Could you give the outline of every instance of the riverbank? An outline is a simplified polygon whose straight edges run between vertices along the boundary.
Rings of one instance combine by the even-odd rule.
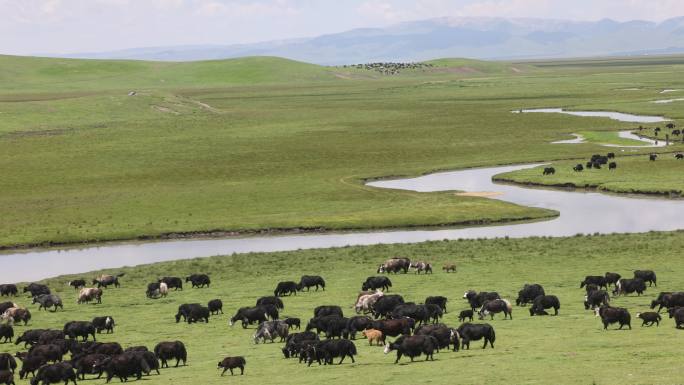
[[[621,194],[627,194],[647,196],[657,196],[677,199],[681,198],[684,190],[684,179],[680,178],[684,170],[684,161],[676,159],[673,153],[661,153],[655,162],[649,161],[648,155],[630,156],[622,156],[618,154],[617,158],[610,161],[617,162],[617,170],[609,170],[606,165],[601,170],[591,169],[586,169],[586,161],[571,161],[551,162],[543,167],[522,170],[497,175],[492,178],[495,182],[511,183],[526,186],[534,186],[565,189],[569,188],[576,189],[593,190]],[[552,175],[543,175],[544,167],[552,167],[557,171]],[[585,169],[581,172],[577,172],[572,169],[578,164],[582,164]]]

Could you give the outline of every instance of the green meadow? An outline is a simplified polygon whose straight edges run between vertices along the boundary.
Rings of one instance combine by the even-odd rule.
[[[606,119],[547,114],[511,114],[512,109],[543,107],[608,110],[668,116],[676,121],[684,117],[675,104],[652,104],[663,88],[684,88],[684,58],[528,63],[483,62],[468,60],[437,60],[431,68],[403,72],[396,76],[382,76],[375,72],[341,67],[324,67],[275,58],[254,58],[188,63],[48,59],[1,56],[0,73],[0,247],[44,244],[73,243],[169,236],[174,234],[275,232],[296,229],[318,231],[484,223],[541,219],[556,215],[551,211],[517,206],[500,201],[442,193],[421,194],[402,191],[382,191],[364,186],[364,180],[392,176],[418,175],[437,170],[580,158],[606,149],[593,143],[563,146],[549,144],[578,132],[610,132],[635,126]]]
[[[368,384],[405,383],[530,384],[681,384],[681,332],[665,314],[659,327],[642,327],[636,313],[646,310],[659,291],[681,290],[684,284],[680,254],[684,246],[684,232],[646,234],[551,238],[445,241],[405,245],[386,245],[262,254],[248,254],[169,262],[106,271],[126,274],[121,278],[122,288],[106,288],[101,305],[77,305],[75,291],[65,283],[75,277],[92,278],[97,272],[49,279],[45,282],[65,300],[65,311],[39,312],[26,295],[12,299],[34,312],[29,326],[14,327],[18,334],[29,328],[60,328],[69,320],[90,320],[93,316],[111,315],[118,324],[113,335],[98,335],[98,341],[117,341],[125,347],[142,344],[151,347],[163,340],[183,340],[188,348],[188,366],[161,370],[161,375],[144,376],[144,384],[347,384],[353,380]],[[374,275],[378,264],[394,254],[435,263],[435,272],[431,275],[402,274],[389,276],[394,284],[389,293],[402,294],[407,301],[421,302],[429,295],[448,296],[448,312],[442,321],[451,326],[458,326],[458,311],[468,308],[462,294],[468,289],[496,291],[512,301],[524,283],[538,283],[561,300],[560,316],[529,317],[528,307],[514,307],[512,320],[503,320],[502,314],[489,322],[496,330],[495,349],[481,350],[481,342],[473,342],[469,351],[441,351],[432,362],[402,360],[399,365],[394,365],[395,353],[384,355],[381,347],[370,347],[365,339],[357,339],[358,355],[355,363],[346,362],[340,366],[306,366],[293,359],[284,359],[280,351],[281,343],[253,344],[254,325],[245,331],[238,325],[231,328],[227,322],[239,306],[253,306],[258,297],[270,294],[278,281],[298,279],[303,274],[320,274],[327,280],[326,290],[285,297],[283,315],[301,318],[305,324],[316,305],[340,304],[348,317],[353,313],[352,305],[365,278]],[[613,271],[629,277],[634,269],[654,269],[658,275],[658,287],[648,288],[644,296],[631,295],[612,299],[612,305],[628,308],[632,315],[632,330],[618,331],[615,325],[604,331],[600,320],[583,308],[584,292],[578,284],[587,275]],[[206,271],[212,278],[211,288],[171,291],[166,298],[155,300],[145,298],[145,285],[163,275],[183,276]],[[208,324],[175,323],[174,315],[179,304],[195,302],[205,303],[214,298],[222,298],[225,315],[212,316]],[[216,365],[223,356],[243,355],[247,362],[245,376],[220,377]],[[446,262],[457,263],[458,272],[446,274],[439,269]],[[0,352],[15,352],[22,349],[12,344],[0,344]],[[83,382],[102,385],[102,379]]]

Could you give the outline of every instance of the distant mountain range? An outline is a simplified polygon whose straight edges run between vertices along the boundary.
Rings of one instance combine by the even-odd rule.
[[[684,53],[684,16],[660,22],[637,21],[619,22],[608,19],[597,21],[573,21],[538,19],[472,18],[442,18],[402,23],[386,28],[367,28],[309,38],[252,44],[219,46],[209,45],[138,48],[118,51],[93,53],[79,53],[61,56],[77,58],[159,60],[168,61],[184,61],[222,59],[247,56],[278,56],[313,63],[327,65],[351,64],[384,61],[418,61],[447,57],[463,57],[481,59],[503,59],[516,60],[525,59]]]

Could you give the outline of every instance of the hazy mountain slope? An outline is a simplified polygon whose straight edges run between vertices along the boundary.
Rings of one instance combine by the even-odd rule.
[[[303,39],[267,42],[257,44],[218,46],[187,46],[140,48],[113,52],[73,54],[69,57],[159,60],[202,60],[264,55],[282,57],[320,64],[346,64],[377,61],[406,61],[425,60],[442,57],[464,57],[490,59],[548,58],[611,55],[630,53],[639,54],[684,52],[684,16],[657,23],[644,21],[617,22],[609,19],[592,22],[534,19],[468,18],[443,18],[403,23],[382,29],[367,28]]]

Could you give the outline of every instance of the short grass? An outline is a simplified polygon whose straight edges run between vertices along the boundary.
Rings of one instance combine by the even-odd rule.
[[[525,384],[681,384],[680,355],[682,333],[666,315],[660,327],[641,327],[635,313],[646,310],[659,291],[678,291],[684,288],[684,271],[679,257],[684,243],[684,232],[583,237],[445,241],[406,245],[386,245],[264,254],[252,254],[179,261],[119,269],[109,272],[125,272],[120,289],[106,289],[102,305],[77,305],[75,291],[65,285],[74,276],[53,278],[46,281],[65,301],[65,310],[56,313],[38,312],[25,296],[13,299],[33,311],[34,317],[28,327],[15,327],[18,334],[29,328],[60,328],[68,320],[87,320],[100,315],[112,315],[118,324],[114,334],[97,336],[102,341],[118,341],[124,346],[144,344],[150,347],[162,340],[183,340],[189,349],[188,366],[163,370],[161,375],[144,378],[145,384],[222,384],[226,383],[259,384],[347,384],[353,380],[368,384],[409,383]],[[457,313],[467,307],[461,296],[466,289],[497,291],[506,298],[513,299],[524,283],[541,283],[548,293],[560,297],[561,307],[559,317],[530,317],[527,308],[515,307],[512,321],[504,321],[500,315],[490,322],[496,329],[495,349],[482,350],[480,343],[473,343],[470,351],[444,352],[435,355],[435,361],[394,364],[395,354],[384,355],[380,347],[369,347],[366,340],[357,340],[357,362],[327,367],[315,365],[309,368],[282,357],[279,343],[254,345],[251,338],[255,328],[228,327],[228,319],[238,307],[252,305],[258,297],[270,294],[278,281],[296,279],[303,274],[321,274],[328,283],[326,291],[304,293],[284,299],[286,315],[308,319],[316,305],[339,304],[348,315],[362,281],[375,274],[376,265],[394,254],[433,262],[436,268],[433,275],[392,275],[392,293],[402,294],[406,300],[420,302],[428,295],[443,295],[449,297],[448,310],[444,323],[458,327]],[[634,269],[654,269],[658,275],[658,288],[649,288],[644,296],[619,297],[612,300],[613,305],[628,308],[632,315],[632,330],[617,331],[614,325],[604,332],[600,321],[582,306],[584,291],[578,284],[585,275],[616,271],[628,277]],[[183,275],[206,271],[212,278],[211,288],[171,292],[167,298],[158,300],[145,299],[145,284],[163,275]],[[173,318],[179,303],[206,302],[214,297],[223,299],[225,315],[212,317],[209,324],[176,324]],[[245,355],[247,362],[246,375],[222,379],[214,366],[226,355]],[[441,272],[440,265],[447,262],[458,263],[458,272],[452,275]],[[14,352],[21,349],[12,344],[0,344],[0,352]],[[96,272],[80,275],[90,279]],[[100,384],[105,380],[94,380],[87,383]]]
[[[549,165],[557,170],[554,175],[543,175],[543,170],[546,166],[496,175],[494,179],[527,184],[554,186],[572,186],[580,188],[594,188],[605,191],[621,193],[631,193],[660,194],[680,197],[684,189],[684,181],[681,176],[684,171],[684,161],[675,159],[674,154],[661,154],[655,162],[650,162],[648,155],[632,156],[625,156],[620,154],[619,149],[610,149],[619,154],[614,160],[617,164],[617,169],[610,171],[606,165],[601,169],[586,169],[581,172],[574,172],[573,167],[580,162],[585,166],[586,160],[553,162]]]
[[[584,157],[605,149],[595,144],[564,146],[549,144],[574,132],[631,129],[634,125],[598,118],[586,118],[552,114],[510,114],[513,109],[543,107],[614,110],[667,116],[675,120],[684,118],[677,106],[647,103],[663,88],[684,88],[683,64],[673,61],[627,66],[544,67],[528,64],[495,63],[461,60],[435,61],[438,71],[405,73],[399,76],[368,76],[369,71],[323,67],[274,58],[252,58],[192,63],[166,63],[0,57],[0,170],[0,246],[127,239],[165,234],[219,231],[268,231],[297,228],[318,229],[364,229],[504,221],[548,217],[552,212],[481,198],[459,197],[449,193],[423,194],[367,188],[362,183],[368,178],[420,174],[439,170]],[[618,91],[635,86],[644,91]],[[133,89],[137,96],[126,96]]]

